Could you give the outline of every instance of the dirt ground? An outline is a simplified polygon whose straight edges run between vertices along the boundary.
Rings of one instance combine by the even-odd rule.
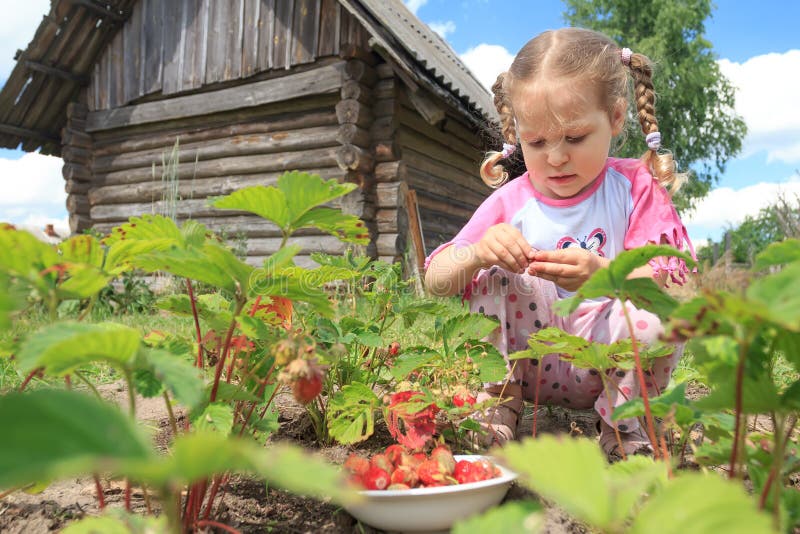
[[[283,533],[351,533],[376,534],[383,532],[360,524],[344,510],[335,505],[297,496],[274,488],[266,489],[263,483],[242,476],[234,476],[223,488],[224,495],[216,519],[242,533],[270,532]],[[0,500],[0,532],[11,534],[36,534],[59,530],[72,521],[99,512],[95,496],[95,482],[90,476],[55,483],[40,493],[34,495],[18,492]],[[340,446],[320,448],[314,441],[312,429],[303,408],[294,402],[290,395],[278,395],[281,427],[274,439],[292,441],[319,453],[335,463],[342,463],[353,448]],[[537,432],[558,433],[579,432],[590,438],[596,437],[595,424],[598,416],[591,410],[571,410],[540,407],[537,416]],[[156,445],[163,449],[170,438],[168,420],[162,398],[137,399],[137,418],[155,428]],[[552,534],[583,533],[589,530],[554,508],[548,508],[545,531]],[[378,451],[393,442],[387,430],[379,424],[374,435],[358,447],[359,451]],[[122,508],[123,504],[123,486],[120,482],[104,480],[103,484],[106,506]],[[127,394],[121,382],[100,387],[101,394],[122,404],[127,403]],[[533,418],[532,407],[527,406],[519,427],[519,436],[530,436]],[[134,488],[131,501],[134,512],[144,512],[146,508],[145,496],[140,488]],[[505,500],[529,499],[534,497],[525,489],[514,484]]]

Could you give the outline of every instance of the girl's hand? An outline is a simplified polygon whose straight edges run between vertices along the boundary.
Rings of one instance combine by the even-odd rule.
[[[548,251],[536,251],[534,261],[528,266],[528,273],[553,282],[567,291],[575,291],[599,269],[608,265],[610,261],[594,254],[585,249],[574,247],[564,249]]]
[[[525,239],[518,229],[506,223],[502,223],[493,226],[488,229],[478,243],[473,246],[481,268],[486,268],[496,265],[510,272],[521,273],[527,268],[534,256],[535,251]]]

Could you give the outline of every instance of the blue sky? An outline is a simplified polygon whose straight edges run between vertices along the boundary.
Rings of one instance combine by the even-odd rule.
[[[740,222],[746,214],[755,215],[760,208],[774,201],[779,191],[791,196],[800,193],[800,107],[796,100],[800,83],[800,38],[798,34],[800,3],[796,0],[761,0],[757,2],[717,0],[712,16],[706,23],[706,37],[711,42],[723,72],[738,89],[736,110],[746,121],[750,130],[740,157],[730,162],[719,184],[694,212],[683,217],[695,243],[701,243],[707,238],[719,239],[725,227]],[[529,39],[543,30],[563,26],[564,4],[559,0],[404,0],[408,7],[445,38],[484,84],[489,85],[498,72],[506,68],[519,48]],[[67,227],[60,159],[0,149],[0,219],[32,227],[51,222],[64,231]],[[14,51],[26,48],[49,5],[49,0],[0,0],[6,14],[0,21],[0,84],[4,82],[12,68]],[[23,176],[24,180],[8,179]]]

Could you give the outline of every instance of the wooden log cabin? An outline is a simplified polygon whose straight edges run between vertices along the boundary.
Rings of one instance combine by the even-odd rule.
[[[490,97],[449,46],[397,0],[54,0],[26,50],[17,51],[17,63],[0,94],[0,146],[61,156],[72,233],[92,228],[104,233],[134,215],[163,211],[165,185],[161,178],[161,161],[179,139],[177,202],[173,207],[178,222],[191,217],[228,236],[245,235],[248,261],[258,265],[281,242],[276,226],[254,216],[209,208],[205,199],[254,184],[270,185],[286,170],[304,170],[360,186],[337,205],[367,221],[372,238],[367,254],[390,261],[404,258],[410,248],[415,260],[454,235],[489,192],[478,176],[478,163],[496,140],[488,140],[487,123],[497,118]],[[339,253],[344,247],[335,238],[306,230],[293,239],[303,248],[297,263],[310,265],[310,252]],[[426,251],[413,239],[417,212]]]

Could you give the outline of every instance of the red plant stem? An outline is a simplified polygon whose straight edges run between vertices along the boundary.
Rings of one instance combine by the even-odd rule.
[[[226,376],[226,383],[230,383],[232,377],[234,364],[238,355],[240,351],[238,345],[231,350],[230,361],[227,369]],[[237,339],[241,339],[238,336]]]
[[[260,398],[263,394],[268,382],[268,380],[274,370],[275,364],[274,361],[260,385],[256,396]],[[255,408],[256,404],[254,401],[250,406],[250,408],[243,422],[239,435],[242,436]],[[276,386],[265,406],[264,410],[261,415],[262,419],[274,396],[278,389]]]
[[[744,371],[745,363],[746,347],[743,343],[740,347],[739,361],[737,365],[735,393],[735,425],[734,438],[730,460],[729,478],[735,478],[736,474],[736,466],[739,455],[739,448],[742,431],[743,391]]]
[[[205,510],[203,514],[203,519],[207,520],[209,516],[220,485],[221,484],[222,476],[220,475],[216,475],[213,480]]]
[[[196,364],[198,368],[203,368],[204,365],[202,353],[202,335],[199,320],[199,316],[197,311],[196,302],[192,286],[191,279],[187,278],[186,279],[187,290],[190,301],[195,327],[198,346],[198,351]]]
[[[30,381],[35,376],[40,372],[42,368],[36,368],[29,373],[21,384],[18,390],[20,392],[24,391]]]
[[[250,317],[254,317],[255,314],[258,309],[262,296],[258,295],[255,300],[248,314],[249,314]]]
[[[72,388],[71,378],[69,374],[68,374],[64,376],[65,384],[65,386],[67,390],[71,390]]]
[[[671,463],[668,460],[670,456],[667,447],[664,433],[663,430],[660,436],[661,452],[665,460],[667,465],[667,469],[668,479],[672,479],[673,475]]]
[[[96,473],[93,476],[95,484],[96,493],[98,502],[98,508],[102,511],[105,507],[104,493],[100,481],[99,477]]]
[[[536,380],[534,396],[533,416],[532,429],[532,438],[536,439],[537,431],[537,419],[539,403],[540,381],[540,366],[537,366],[537,373],[535,379]]]
[[[244,304],[240,304],[235,311],[233,318],[226,334],[224,346],[216,366],[213,386],[210,396],[210,402],[215,402],[221,376],[225,361],[229,353],[232,336],[236,325],[236,316],[238,316]]]
[[[194,523],[194,527],[198,527],[209,526],[217,528],[233,534],[241,534],[241,532],[229,526],[219,522],[211,520],[199,520]]]
[[[223,488],[222,491],[219,501],[217,504],[217,512],[219,512],[221,506],[224,499],[225,495],[226,488]],[[221,486],[227,484],[227,483],[229,479],[229,475],[227,473],[222,476],[222,478],[220,484]]]
[[[124,500],[125,508],[127,512],[131,512],[131,487],[130,480],[126,478],[125,485],[124,496]]]
[[[610,398],[607,381],[611,379],[602,372],[598,370],[601,381],[606,397],[609,416],[613,413],[613,407]],[[617,442],[621,455],[623,461],[627,461],[627,457],[618,427],[618,425],[615,421],[612,427],[614,431]]]
[[[761,492],[758,505],[759,509],[763,510],[766,505],[766,500],[768,496],[776,474],[776,467],[773,463],[773,465],[769,472],[768,477]]]
[[[622,308],[631,337],[632,347],[634,353],[635,369],[639,381],[641,397],[642,397],[645,410],[646,430],[654,452],[655,459],[658,459],[659,453],[658,441],[657,441],[654,421],[650,407],[648,392],[646,385],[636,338],[634,334],[634,330],[630,315],[624,303],[622,303]]]

